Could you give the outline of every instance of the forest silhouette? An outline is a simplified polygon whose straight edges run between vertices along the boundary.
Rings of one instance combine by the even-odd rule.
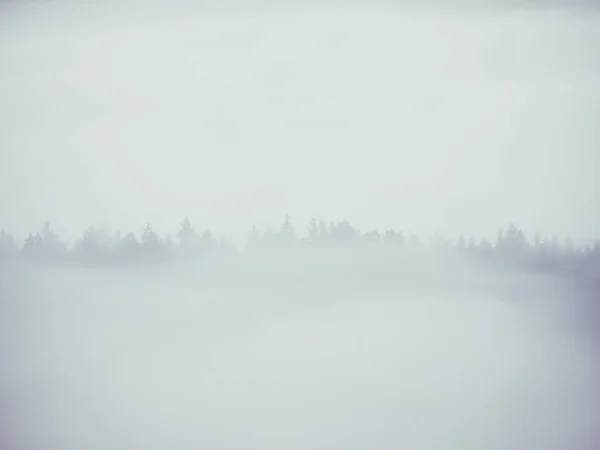
[[[160,236],[148,222],[138,236],[134,233],[110,233],[103,228],[88,227],[79,239],[70,244],[63,241],[47,221],[37,233],[30,233],[21,245],[7,232],[0,231],[0,260],[5,261],[23,261],[52,266],[111,268],[165,265],[176,262],[196,263],[201,266],[208,266],[227,261],[250,261],[250,267],[267,266],[280,269],[296,262],[295,268],[321,265],[329,270],[347,261],[360,262],[362,275],[367,270],[379,271],[380,279],[384,272],[392,279],[406,275],[417,266],[430,268],[437,263],[445,267],[455,266],[459,261],[470,267],[485,268],[521,273],[571,277],[597,286],[600,278],[600,241],[584,246],[575,246],[571,240],[548,239],[537,234],[532,242],[528,241],[523,230],[514,225],[498,230],[495,242],[462,236],[453,240],[437,235],[425,240],[419,237],[390,229],[382,233],[376,230],[363,232],[346,221],[328,222],[311,218],[305,233],[299,233],[288,214],[277,230],[251,228],[244,246],[236,246],[231,239],[217,236],[208,230],[199,231],[186,216],[175,235]]]

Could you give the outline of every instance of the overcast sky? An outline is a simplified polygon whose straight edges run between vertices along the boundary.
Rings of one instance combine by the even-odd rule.
[[[71,239],[92,223],[139,232],[147,220],[161,232],[174,232],[185,214],[201,228],[209,227],[220,234],[243,235],[252,225],[276,227],[287,212],[302,230],[311,215],[334,220],[348,219],[364,230],[391,227],[426,236],[438,231],[453,237],[463,233],[494,237],[497,227],[513,222],[528,231],[587,239],[600,235],[600,126],[600,20],[594,11],[496,9],[475,11],[466,6],[451,12],[409,8],[344,6],[339,2],[323,9],[276,8],[269,13],[242,11],[212,14],[187,6],[140,9],[106,4],[62,2],[4,6],[0,10],[0,226],[21,236],[49,219],[61,234]]]

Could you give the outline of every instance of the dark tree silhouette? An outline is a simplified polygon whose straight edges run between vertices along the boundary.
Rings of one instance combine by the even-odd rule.
[[[159,235],[154,231],[152,226],[150,223],[146,223],[141,236],[141,247],[140,249],[142,258],[149,261],[160,261],[166,259],[166,250]]]
[[[3,230],[0,230],[0,258],[4,259],[5,258],[13,258],[17,255],[19,251],[18,246],[14,238]]]
[[[114,247],[114,243],[105,231],[94,227],[90,227],[84,231],[82,238],[76,241],[71,252],[74,258],[79,260],[86,265],[102,265],[110,263],[113,257]]]
[[[278,238],[279,244],[286,247],[292,245],[296,238],[294,227],[292,224],[291,218],[287,213],[278,233]]]
[[[27,259],[41,261],[57,261],[64,260],[67,250],[67,246],[59,241],[58,236],[51,228],[49,222],[45,222],[41,231],[33,235],[31,232],[26,239],[22,249],[21,254]]]
[[[296,251],[301,248],[314,249],[316,257],[332,255],[339,251],[340,261],[347,259],[351,253],[357,252],[357,261],[368,261],[369,266],[359,269],[373,279],[378,278],[384,272],[390,277],[398,278],[399,272],[407,268],[406,261],[432,260],[418,256],[426,253],[433,257],[459,256],[463,260],[470,260],[481,266],[573,277],[588,280],[600,286],[600,241],[579,248],[570,239],[544,238],[539,232],[534,235],[533,243],[529,243],[522,229],[513,224],[499,230],[494,244],[484,239],[476,242],[474,238],[461,235],[454,242],[437,234],[425,241],[414,235],[405,237],[404,233],[389,229],[382,235],[376,230],[362,232],[345,220],[328,224],[314,217],[309,220],[305,237],[297,236],[291,217],[287,214],[278,230],[253,228],[248,235],[244,253],[251,255],[257,253],[275,256]],[[5,262],[18,258],[28,261],[79,264],[85,266],[100,266],[161,263],[170,260],[195,258],[204,259],[219,256],[234,258],[240,253],[236,245],[227,237],[218,237],[208,230],[198,233],[187,217],[182,222],[176,235],[177,245],[170,236],[162,238],[149,223],[144,226],[139,241],[133,233],[109,235],[106,230],[88,227],[70,249],[61,241],[47,221],[38,233],[30,233],[20,249],[12,236],[4,231],[0,231],[0,258]],[[401,261],[404,265],[394,269],[394,261]],[[326,248],[332,251],[324,253],[318,250]],[[381,264],[372,258],[381,257]],[[293,257],[284,261],[296,261]]]
[[[181,222],[179,231],[177,233],[177,237],[179,240],[179,247],[185,255],[189,255],[193,253],[195,245],[197,241],[197,236],[195,230],[190,221],[188,217],[185,217],[183,221]]]
[[[117,246],[118,260],[126,264],[141,260],[142,252],[141,250],[142,246],[133,233],[130,232],[125,235],[119,242]]]

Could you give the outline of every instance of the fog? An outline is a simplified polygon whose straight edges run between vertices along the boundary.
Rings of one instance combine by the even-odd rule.
[[[566,279],[485,269],[449,260],[433,266],[426,259],[393,265],[403,274],[402,282],[388,284],[367,269],[372,265],[364,255],[343,253],[325,258],[271,256],[149,268],[114,269],[40,268],[25,262],[5,265],[2,271],[0,370],[3,449],[95,448],[130,449],[197,448],[226,449],[333,448],[368,449],[408,448],[425,449],[593,449],[597,444],[600,364],[597,356],[598,316],[597,293],[580,289]]]
[[[598,356],[600,247],[583,247],[598,236],[600,109],[600,17],[594,2],[492,2],[483,7],[468,0],[454,3],[366,1],[312,3],[234,2],[0,2],[0,231],[0,268],[0,450],[301,449],[468,449],[563,450],[597,448],[600,436],[600,360]],[[530,244],[516,227],[492,246],[497,227],[514,222],[528,232],[574,238],[566,246],[543,240]],[[314,217],[332,220],[304,240],[278,225],[288,212],[299,225]],[[428,247],[417,239],[438,234],[487,239],[467,247],[435,241]],[[187,215],[195,225],[176,244],[164,237]],[[244,239],[253,224],[265,233],[242,252]],[[200,232],[206,228],[234,239],[239,248]],[[344,219],[364,230],[397,228],[399,234],[360,233]],[[53,224],[27,239],[45,220]],[[114,230],[134,231],[124,238]]]
[[[593,206],[600,201],[597,172],[599,131],[596,123],[600,102],[600,22],[596,10],[530,4],[489,3],[489,7],[415,8],[358,2],[299,8],[290,3],[271,8],[258,3],[212,11],[210,2],[195,6],[189,2],[81,2],[4,2],[0,22],[0,211],[0,226],[23,237],[46,220],[72,241],[88,225],[101,223],[113,229],[139,229],[148,220],[161,232],[174,228],[184,214],[202,226],[240,239],[251,226],[276,226],[285,213],[304,223],[313,215],[349,220],[365,230],[390,226],[426,236],[438,232],[454,236],[462,233],[493,237],[497,227],[513,221],[528,231],[588,240],[595,238],[600,222]]]

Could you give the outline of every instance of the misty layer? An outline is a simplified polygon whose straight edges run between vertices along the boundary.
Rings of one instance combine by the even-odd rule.
[[[598,440],[600,366],[596,355],[600,313],[598,290],[599,247],[580,248],[540,238],[529,244],[522,231],[512,226],[500,232],[495,243],[461,238],[456,242],[437,237],[426,242],[394,231],[363,233],[346,222],[327,224],[313,220],[302,237],[287,217],[279,230],[252,231],[243,249],[208,232],[200,232],[186,219],[174,238],[161,237],[148,224],[141,235],[117,235],[91,228],[73,245],[64,244],[48,223],[19,246],[5,233],[0,271],[0,384],[3,449],[77,450],[96,446],[118,450],[209,449],[387,450],[391,448],[448,449],[593,449]]]
[[[227,238],[219,238],[209,231],[198,232],[186,217],[175,236],[160,236],[148,223],[138,238],[133,232],[125,235],[91,227],[72,245],[65,244],[46,222],[41,232],[29,235],[20,247],[8,233],[0,232],[0,259],[7,265],[19,263],[68,268],[82,268],[91,267],[109,269],[142,268],[189,274],[198,280],[229,283],[272,283],[321,284],[332,281],[355,289],[364,286],[372,289],[381,286],[387,289],[396,286],[426,288],[433,283],[452,283],[455,287],[462,284],[470,287],[482,286],[508,272],[510,277],[538,274],[598,288],[600,274],[600,242],[577,249],[571,241],[548,240],[537,235],[532,244],[527,240],[522,230],[512,225],[505,230],[499,230],[495,243],[461,236],[456,242],[437,235],[426,241],[393,230],[362,232],[346,221],[336,223],[312,220],[305,235],[298,235],[290,218],[287,216],[279,229],[260,231],[253,227],[244,246],[240,248]]]
[[[424,258],[416,265],[429,265],[427,277],[405,258],[399,267],[410,275],[401,287],[378,282],[366,252],[337,249],[325,257],[304,256],[296,249],[241,266],[233,283],[231,260],[212,272],[228,282],[206,283],[200,275],[203,263],[137,270],[82,270],[78,268],[4,263],[0,272],[0,396],[2,448],[31,450],[98,448],[130,450],[197,449],[376,449],[405,448],[428,449],[593,449],[597,442],[598,388],[597,330],[583,319],[598,312],[597,302],[579,291],[540,277],[485,271],[466,264],[459,268],[456,260],[438,267],[441,272],[468,273],[468,285],[433,284],[430,259]],[[289,275],[290,266],[299,274],[302,267],[320,282],[300,282]],[[356,282],[371,277],[369,286]]]
[[[597,6],[586,0],[447,2],[436,0],[262,1],[0,1],[0,226],[16,234],[0,233],[0,450],[414,450],[593,450],[600,441],[600,363],[597,350],[600,327],[600,243],[584,245],[600,229],[598,175],[600,38]],[[516,226],[485,235],[509,218],[527,229],[573,237],[575,242],[527,236]],[[295,215],[273,229],[265,226],[288,210]],[[311,215],[349,218],[350,222],[309,221]],[[169,223],[189,211],[192,221]],[[105,226],[80,230],[103,218]],[[26,236],[46,218],[53,222]],[[243,241],[245,226],[258,223]],[[437,230],[460,239],[432,236]]]

